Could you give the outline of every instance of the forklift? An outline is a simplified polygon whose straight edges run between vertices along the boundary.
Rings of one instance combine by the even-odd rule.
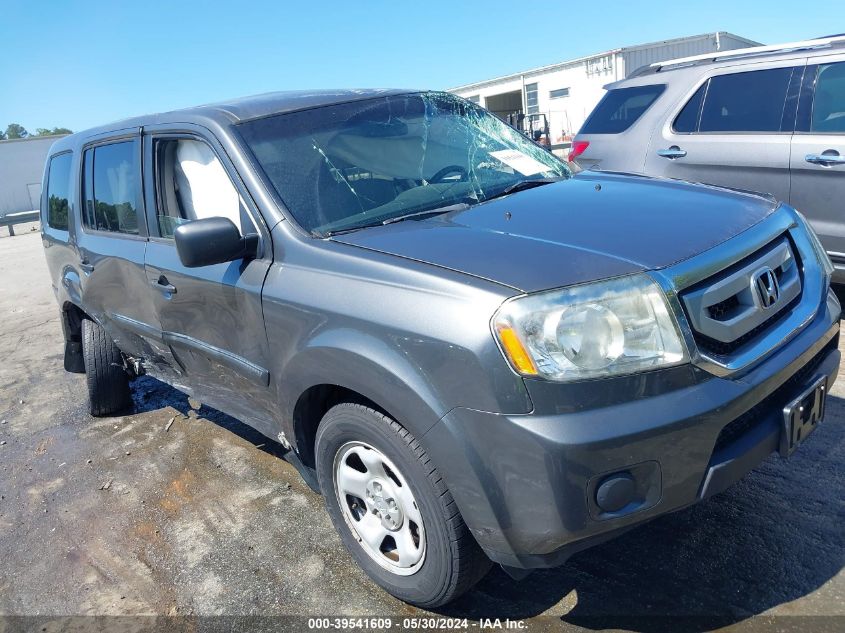
[[[516,112],[508,115],[507,119],[507,123],[535,142],[544,147],[547,151],[551,151],[552,147],[552,143],[550,135],[548,120],[545,114],[539,113],[526,115],[521,112]]]

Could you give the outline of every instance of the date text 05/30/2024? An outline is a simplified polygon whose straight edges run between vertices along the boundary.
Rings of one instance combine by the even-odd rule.
[[[450,618],[408,617],[400,619],[373,617],[364,617],[332,618],[308,618],[308,629],[313,630],[383,630],[387,631],[395,628],[405,630],[524,630],[527,626],[523,620],[517,620],[494,618],[482,618],[477,621],[470,621],[466,618]]]

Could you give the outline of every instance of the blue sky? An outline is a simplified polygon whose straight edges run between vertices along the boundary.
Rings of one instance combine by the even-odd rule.
[[[13,120],[29,128],[63,126],[78,130],[123,117],[275,90],[322,87],[404,87],[445,88],[618,47],[718,30],[729,31],[767,44],[845,31],[845,1],[797,4],[786,0],[641,1],[527,2],[517,11],[518,2],[473,2],[426,0],[413,2],[387,1],[234,2],[159,0],[139,2],[3,0],[0,15],[0,129]]]

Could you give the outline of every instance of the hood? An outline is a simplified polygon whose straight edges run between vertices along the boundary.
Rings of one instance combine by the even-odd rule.
[[[777,202],[770,197],[678,181],[609,173],[585,172],[568,180],[538,187],[473,206],[468,209],[423,220],[411,220],[336,236],[332,240],[439,266],[503,284],[527,293],[632,273],[663,268],[706,251],[758,223],[777,208]]]

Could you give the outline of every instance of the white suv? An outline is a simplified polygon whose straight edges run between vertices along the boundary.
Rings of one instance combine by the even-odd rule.
[[[689,57],[645,66],[624,80],[608,85],[604,98],[597,105],[574,140],[570,158],[585,168],[641,173],[770,193],[806,214],[837,269],[834,280],[845,283],[845,217],[841,211],[845,193],[845,36],[836,37]]]

